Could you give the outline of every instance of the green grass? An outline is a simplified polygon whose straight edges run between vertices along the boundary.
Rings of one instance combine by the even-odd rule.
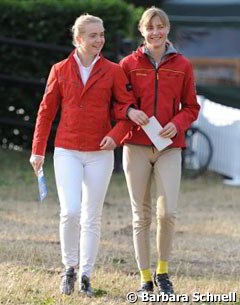
[[[62,270],[58,229],[59,217],[59,206],[54,181],[52,158],[50,154],[46,157],[44,169],[49,193],[45,201],[40,204],[37,200],[38,193],[37,186],[37,180],[28,161],[31,153],[0,150],[1,165],[0,172],[0,285],[0,304],[23,305],[47,305],[128,304],[125,298],[128,292],[136,290],[139,286],[139,276],[135,261],[132,242],[131,211],[125,180],[123,174],[114,174],[112,178],[106,198],[103,212],[101,244],[95,270],[92,277],[92,283],[97,292],[97,296],[91,299],[80,296],[76,290],[70,298],[59,295],[60,274]],[[240,239],[239,208],[240,188],[233,188],[225,186],[221,183],[221,177],[212,173],[208,173],[202,177],[194,180],[183,180],[179,202],[179,212],[176,228],[175,240],[170,269],[170,273],[177,293],[190,295],[197,290],[203,293],[209,292],[222,294],[236,291],[239,299],[240,283]],[[153,208],[153,219],[151,235],[152,253],[152,270],[154,271],[156,260],[155,238],[156,222]],[[236,304],[240,305],[239,300]]]

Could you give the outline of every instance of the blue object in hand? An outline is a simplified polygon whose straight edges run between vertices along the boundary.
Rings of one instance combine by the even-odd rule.
[[[42,201],[46,198],[48,192],[47,191],[46,181],[45,180],[43,171],[42,168],[39,172],[38,176],[38,180],[39,196],[39,200]]]

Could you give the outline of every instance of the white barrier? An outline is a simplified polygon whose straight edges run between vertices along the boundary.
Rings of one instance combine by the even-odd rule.
[[[213,156],[209,166],[209,169],[221,174],[231,177],[231,180],[227,179],[224,182],[230,185],[240,185],[240,109],[236,109],[218,104],[203,98],[199,95],[198,100],[201,105],[201,109],[198,120],[195,124],[210,137],[213,148]],[[203,154],[204,146],[198,145],[200,155]]]

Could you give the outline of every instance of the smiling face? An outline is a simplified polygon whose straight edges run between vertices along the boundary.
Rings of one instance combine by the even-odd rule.
[[[84,32],[82,32],[79,36],[75,37],[78,44],[78,48],[84,53],[89,55],[87,56],[93,56],[93,57],[100,53],[105,43],[104,30],[103,24],[99,22],[93,22],[86,24],[84,27]]]
[[[163,23],[158,15],[155,15],[155,16],[151,18],[149,22],[142,25],[140,29],[140,31],[145,40],[146,45],[150,50],[154,50],[161,49],[165,48],[165,44],[168,36],[169,30],[169,26]]]

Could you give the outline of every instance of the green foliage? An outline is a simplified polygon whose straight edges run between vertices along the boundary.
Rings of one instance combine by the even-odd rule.
[[[132,38],[141,11],[133,6],[120,0],[10,0],[0,0],[0,36],[8,38],[25,40],[33,42],[44,43],[69,47],[69,52],[44,50],[45,49],[28,48],[17,45],[5,43],[0,44],[1,59],[0,64],[0,68],[1,74],[22,78],[36,80],[40,81],[44,84],[50,69],[51,65],[65,58],[73,48],[72,43],[71,27],[74,23],[76,18],[83,13],[88,13],[98,16],[104,20],[104,24],[106,31],[106,43],[103,52],[109,59],[116,60],[120,50],[120,39],[124,37]],[[33,86],[28,84],[24,85],[16,83],[1,82],[0,87],[0,96],[2,102],[0,106],[0,118],[6,117],[15,120],[34,123],[38,106],[45,86]],[[0,146],[2,140],[5,147],[9,147],[9,142],[25,147],[29,147],[33,131],[23,132],[21,128],[15,126],[11,127],[8,126],[0,128]]]

